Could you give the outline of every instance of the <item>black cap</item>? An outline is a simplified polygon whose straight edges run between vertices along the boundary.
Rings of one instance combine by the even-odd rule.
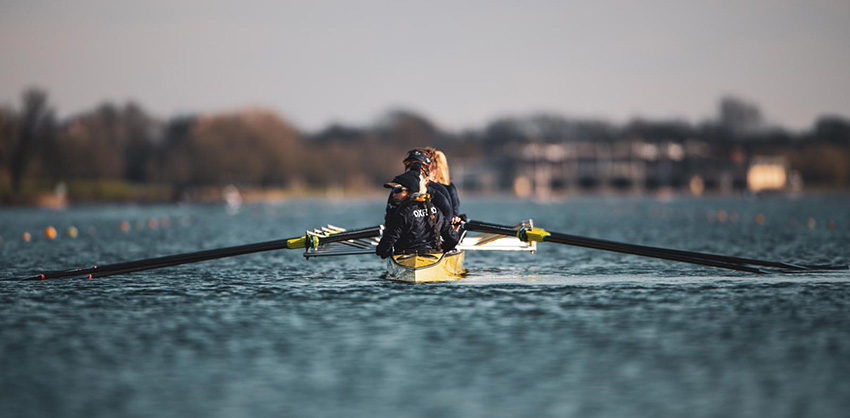
[[[407,171],[394,177],[392,181],[383,185],[387,188],[392,188],[398,185],[402,186],[411,191],[415,192],[419,192],[420,182],[420,178],[417,172],[411,171]]]
[[[407,155],[404,160],[405,162],[415,160],[419,161],[427,165],[431,165],[431,159],[427,155],[420,151],[416,150],[411,150]]]

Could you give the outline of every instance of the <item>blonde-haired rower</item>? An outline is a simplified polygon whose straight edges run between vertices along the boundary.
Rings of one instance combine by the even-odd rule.
[[[447,159],[444,153],[438,150],[434,150],[434,155],[430,170],[431,180],[444,186],[448,193],[451,202],[453,215],[455,218],[459,216],[459,198],[457,188],[451,181]]]

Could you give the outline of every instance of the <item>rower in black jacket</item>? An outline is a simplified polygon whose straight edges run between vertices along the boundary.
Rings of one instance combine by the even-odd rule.
[[[432,171],[437,162],[429,155],[428,150],[434,150],[430,148],[426,148],[422,150],[418,149],[410,150],[403,161],[406,170],[419,170],[422,177],[426,179],[428,190],[435,202],[447,217],[451,219],[458,216],[459,205],[455,205],[449,188],[445,185],[432,180]]]
[[[457,188],[451,179],[447,158],[443,152],[438,150],[433,150],[432,162],[429,167],[430,179],[431,182],[444,186],[450,199],[453,213],[453,222],[457,221],[454,217],[460,217],[460,202]]]
[[[382,237],[376,249],[376,254],[385,259],[395,253],[439,251],[447,251],[453,249],[459,241],[459,224],[454,227],[438,208],[432,204],[427,195],[416,192],[420,186],[420,177],[413,171],[409,171],[397,176],[384,186],[392,189],[391,200],[395,203],[395,207],[387,213],[385,227]]]
[[[404,162],[406,170],[418,173],[420,178],[425,182],[425,190],[414,189],[415,190],[429,195],[434,206],[436,206],[449,221],[458,216],[453,208],[452,201],[450,193],[445,186],[436,182],[429,181],[429,166],[431,162],[430,158],[420,151],[414,150],[409,152]],[[395,209],[396,205],[393,200],[391,195],[388,199],[386,208],[385,221],[385,226],[391,213]]]

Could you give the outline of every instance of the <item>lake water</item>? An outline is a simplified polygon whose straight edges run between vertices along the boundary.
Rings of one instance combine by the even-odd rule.
[[[306,261],[298,251],[276,251],[99,279],[67,279],[39,282],[0,282],[0,417],[683,417],[850,417],[850,271],[755,275],[542,242],[536,254],[467,254],[468,277],[460,282],[432,285],[404,285],[381,280],[384,263],[372,255]],[[466,198],[462,208],[472,219],[508,224],[529,218],[548,230],[625,242],[793,262],[850,263],[850,197],[654,199],[588,197],[548,203]],[[244,205],[236,214],[217,206],[80,207],[61,211],[0,208],[0,277],[29,276],[40,271],[117,262],[298,236],[325,223],[351,228],[373,226],[382,220],[383,200],[312,200],[300,199],[277,204]],[[59,238],[48,241],[41,232],[50,224],[59,230]],[[70,225],[80,230],[77,238],[67,236]],[[33,234],[30,243],[20,239],[24,231]]]

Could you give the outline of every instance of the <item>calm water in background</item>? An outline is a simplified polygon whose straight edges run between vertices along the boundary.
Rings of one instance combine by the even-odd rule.
[[[385,264],[375,257],[348,257],[305,261],[298,251],[264,253],[95,280],[76,279],[41,282],[0,282],[0,417],[241,417],[286,416],[351,417],[634,416],[847,417],[850,413],[850,275],[848,271],[760,276],[551,244],[542,244],[536,254],[468,254],[469,278],[457,283],[412,286],[380,280]],[[544,204],[516,201],[467,199],[462,208],[474,219],[508,224],[529,218],[549,230],[633,243],[779,260],[829,263],[850,261],[850,197],[817,197],[793,200],[777,197],[757,200],[739,198],[691,199],[583,198]],[[61,211],[0,208],[0,277],[26,276],[44,270],[108,263],[298,236],[306,229],[329,223],[347,227],[375,226],[382,218],[382,199],[370,200],[296,200],[279,204],[249,205],[232,215],[220,206],[88,207]],[[58,227],[61,237],[49,242],[40,232],[49,224]],[[166,219],[168,227],[148,228],[149,219]],[[81,235],[71,240],[64,231],[73,224]],[[24,230],[33,233],[32,243],[20,241]],[[120,222],[130,221],[131,231],[121,232]]]

